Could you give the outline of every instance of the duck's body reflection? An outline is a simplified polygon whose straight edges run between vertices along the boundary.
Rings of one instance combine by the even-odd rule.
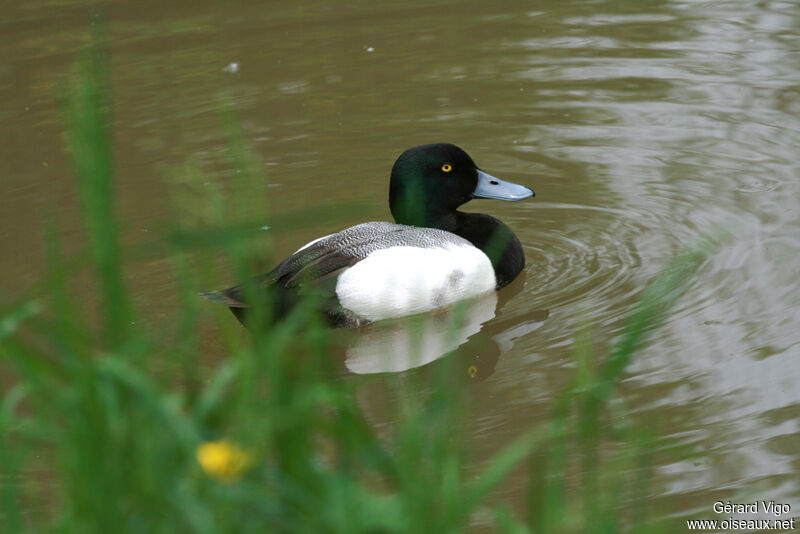
[[[469,380],[480,381],[491,375],[501,355],[509,350],[517,339],[537,329],[548,315],[547,310],[538,310],[503,320],[497,315],[504,303],[521,290],[525,280],[520,279],[501,292],[492,292],[437,312],[378,323],[356,330],[346,344],[344,365],[349,372],[356,374],[398,373],[425,366],[446,356],[456,358],[452,368]]]

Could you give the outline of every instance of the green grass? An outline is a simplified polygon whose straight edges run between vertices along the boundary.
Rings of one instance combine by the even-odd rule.
[[[438,366],[425,395],[410,387],[405,393],[390,433],[378,436],[363,414],[347,381],[338,377],[330,356],[331,337],[310,304],[298,308],[285,322],[243,337],[227,312],[220,309],[214,319],[228,357],[216,365],[203,365],[202,330],[209,327],[196,294],[199,280],[212,276],[222,256],[242,279],[250,272],[252,256],[269,252],[269,244],[256,232],[248,205],[248,181],[260,178],[229,111],[225,115],[231,138],[230,157],[234,186],[197,187],[208,180],[196,165],[189,164],[173,176],[175,205],[181,214],[159,248],[170,256],[177,280],[176,313],[165,326],[140,328],[124,279],[124,266],[113,204],[114,167],[109,127],[111,104],[108,59],[104,46],[96,45],[79,63],[75,82],[63,99],[66,136],[73,156],[89,243],[86,263],[62,255],[55,229],[48,236],[49,274],[37,295],[4,304],[0,316],[0,364],[16,378],[4,393],[0,407],[0,517],[4,532],[132,533],[361,532],[462,532],[479,510],[496,518],[495,529],[505,532],[667,532],[673,526],[643,502],[651,487],[649,466],[658,436],[629,424],[611,409],[615,387],[650,331],[667,318],[675,301],[687,288],[710,247],[702,242],[676,258],[648,287],[609,358],[596,358],[585,338],[577,338],[575,378],[554,402],[551,423],[541,428],[524,429],[475,477],[465,475],[466,453],[458,431],[467,393],[460,381],[450,380],[447,364]],[[226,439],[236,444],[247,461],[238,476],[219,477],[201,467],[196,453],[204,443]],[[528,469],[529,483],[526,511],[520,515],[491,498],[491,493],[514,469]],[[95,325],[69,283],[84,264],[92,269],[98,290],[99,318]],[[603,444],[610,445],[608,454],[597,454]]]

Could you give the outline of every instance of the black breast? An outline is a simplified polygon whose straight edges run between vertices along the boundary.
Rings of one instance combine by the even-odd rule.
[[[497,288],[501,288],[515,279],[525,266],[524,252],[520,241],[509,227],[499,220],[491,216],[484,214],[457,212],[454,229],[452,231],[465,238],[487,255],[492,263],[497,281]]]

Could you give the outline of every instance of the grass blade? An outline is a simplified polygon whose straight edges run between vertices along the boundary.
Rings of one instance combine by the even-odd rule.
[[[71,150],[75,172],[78,176],[86,226],[88,231],[92,256],[99,280],[103,303],[104,331],[106,343],[113,347],[121,344],[127,336],[130,323],[130,311],[127,294],[124,287],[117,226],[114,214],[113,189],[114,182],[111,122],[111,99],[110,65],[105,38],[96,35],[92,47],[79,63],[77,81],[70,90],[64,106],[67,130],[67,137]]]

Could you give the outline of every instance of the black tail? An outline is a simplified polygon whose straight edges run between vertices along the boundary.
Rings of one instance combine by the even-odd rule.
[[[272,312],[263,314],[270,324],[287,315],[298,301],[297,288],[288,288],[267,279],[263,276],[254,279],[249,283],[218,291],[201,292],[200,296],[212,302],[223,304],[228,307],[241,324],[248,328],[252,328],[253,312],[249,299],[257,299],[257,305],[270,306],[264,312]]]

